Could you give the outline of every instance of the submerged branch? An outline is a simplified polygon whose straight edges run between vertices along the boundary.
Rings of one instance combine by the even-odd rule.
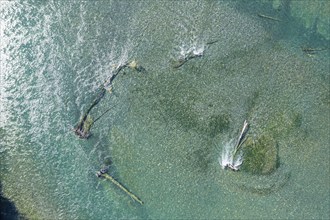
[[[233,171],[237,171],[241,168],[240,167],[243,162],[243,158],[242,154],[238,154],[239,151],[241,147],[245,140],[245,137],[248,131],[249,127],[249,125],[245,119],[243,126],[243,127],[237,141],[236,145],[232,145],[232,141],[231,141],[224,146],[221,157],[219,157],[219,162],[223,169],[227,169],[227,168]]]
[[[204,52],[204,46],[203,44],[201,48],[196,50],[194,47],[193,51],[191,48],[190,51],[185,52],[183,56],[178,59],[178,60],[174,62],[173,67],[177,69],[178,68],[179,68],[183,65],[188,61],[195,58],[200,57],[202,57]],[[205,43],[207,44],[205,45],[209,46],[218,42],[220,41],[217,39],[213,39],[215,40],[211,40]]]
[[[100,88],[100,90],[96,97],[93,101],[89,108],[87,110],[83,115],[78,123],[74,128],[73,130],[76,135],[80,138],[84,139],[88,139],[90,136],[90,130],[93,124],[103,116],[103,115],[110,110],[108,110],[99,117],[94,121],[92,119],[90,115],[91,110],[99,103],[104,96],[106,92],[107,88],[111,88],[113,81],[116,77],[124,68],[128,67],[135,70],[139,72],[145,72],[145,70],[142,66],[138,65],[136,61],[134,59],[133,61],[124,63],[124,64],[119,65],[116,69],[112,71],[110,76]]]
[[[93,101],[91,105],[85,113],[77,125],[74,129],[75,134],[80,138],[85,139],[89,138],[90,136],[90,130],[93,124],[94,123],[89,114],[92,109],[99,103],[104,96],[106,91],[104,88],[101,88],[101,90],[97,96]]]
[[[275,21],[281,22],[283,20],[281,20],[277,18],[262,14],[258,13],[260,14],[257,14],[259,17],[264,18]]]
[[[176,68],[178,68],[185,64],[186,62],[192,59],[198,57],[200,57],[204,54],[200,53],[197,53],[191,52],[183,58],[181,58],[177,61],[176,62],[173,67]]]
[[[94,120],[93,124],[97,121],[104,115],[112,109],[110,108],[108,109],[104,112],[97,118]]]
[[[318,52],[322,51],[329,50],[330,48],[316,48],[306,47],[302,47],[302,51],[306,53],[307,54],[316,54]]]
[[[249,128],[249,125],[246,120],[245,120],[243,124],[243,127],[240,134],[237,142],[234,148],[233,158],[234,157],[235,157],[236,154],[240,148],[243,143],[247,132]]]
[[[142,205],[144,204],[142,200],[134,194],[132,193],[120,183],[117,181],[111,176],[106,173],[102,173],[99,175],[109,180],[113,183],[128,195],[134,200],[141,204]]]

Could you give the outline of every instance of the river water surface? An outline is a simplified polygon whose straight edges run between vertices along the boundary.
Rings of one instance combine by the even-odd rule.
[[[282,15],[263,3],[250,6],[231,1],[119,1],[111,0],[81,1],[77,0],[55,1],[5,1],[1,0],[0,47],[1,51],[0,80],[0,147],[2,196],[12,200],[21,216],[31,219],[209,219],[254,219],[277,218],[304,219],[328,219],[330,210],[329,139],[330,110],[329,79],[329,49],[305,52],[302,47],[324,48],[329,42],[306,31],[288,14]],[[278,145],[279,167],[274,173],[260,176],[242,172],[223,170],[218,161],[224,146],[237,136],[245,119],[250,123],[249,136],[271,135]],[[95,118],[110,109],[91,129],[92,136],[84,141],[73,134],[72,129],[97,95],[98,89],[116,66],[135,59],[146,71],[138,72],[127,68],[115,78],[112,89],[90,113]],[[109,173],[143,201],[145,205],[140,205],[109,181],[95,176],[96,171],[109,159],[111,164]],[[189,53],[203,55],[187,61],[177,69],[172,65]],[[281,16],[281,22],[257,14]]]

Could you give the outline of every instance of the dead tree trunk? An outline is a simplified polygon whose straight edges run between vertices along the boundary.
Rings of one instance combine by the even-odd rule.
[[[133,61],[129,63],[127,62],[123,64],[118,66],[114,71],[112,71],[110,76],[100,88],[100,91],[97,96],[93,101],[89,108],[87,110],[83,115],[78,123],[74,128],[73,130],[76,135],[80,138],[84,139],[88,139],[91,135],[90,130],[92,126],[96,120],[94,122],[90,115],[91,110],[99,103],[104,96],[106,92],[106,88],[111,88],[112,84],[112,83],[115,78],[124,68],[128,67],[135,70],[139,72],[145,71],[145,70],[142,66],[136,65],[138,64],[134,61]],[[100,115],[103,116],[104,114]]]

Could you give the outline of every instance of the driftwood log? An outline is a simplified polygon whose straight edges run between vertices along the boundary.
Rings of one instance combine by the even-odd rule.
[[[178,68],[179,68],[183,65],[188,61],[192,59],[198,57],[200,57],[204,54],[195,54],[192,52],[189,53],[184,57],[181,58],[174,63],[173,67],[177,69]]]
[[[92,109],[99,103],[104,96],[105,95],[106,89],[105,88],[101,88],[101,90],[98,95],[93,101],[91,105],[85,113],[77,125],[76,127],[75,125],[74,131],[75,133],[79,138],[86,139],[90,137],[90,130],[92,126],[94,123],[89,114]]]
[[[92,126],[100,117],[104,115],[104,113],[98,118],[97,119],[93,121],[92,117],[90,115],[91,110],[99,103],[104,96],[107,90],[106,88],[111,88],[113,81],[120,72],[127,67],[128,67],[135,70],[139,72],[145,72],[145,70],[142,66],[138,65],[136,61],[134,59],[133,61],[124,63],[120,65],[115,69],[111,72],[110,76],[100,88],[99,92],[98,92],[96,97],[93,101],[89,108],[87,110],[83,115],[80,120],[74,128],[73,130],[76,135],[80,138],[84,139],[88,139],[91,135],[90,130]],[[106,112],[109,111],[108,109]]]
[[[199,52],[191,50],[192,51],[187,52],[184,56],[179,58],[179,59],[174,62],[173,67],[173,68],[177,69],[184,65],[186,62],[190,60],[198,57],[202,57],[204,53],[204,48],[203,51],[199,51]],[[213,44],[217,43],[220,40],[215,40],[217,39],[206,42],[206,44],[208,47]]]

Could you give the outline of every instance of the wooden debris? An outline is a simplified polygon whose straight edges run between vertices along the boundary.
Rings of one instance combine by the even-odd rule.
[[[257,14],[259,17],[264,18],[275,21],[281,22],[283,20],[281,20],[277,18],[262,14],[258,13],[260,14]]]
[[[198,57],[200,57],[204,54],[202,53],[197,53],[197,54],[193,52],[189,52],[185,57],[181,58],[177,61],[175,62],[173,66],[174,68],[178,68],[185,64],[188,61],[192,59]]]
[[[245,120],[243,124],[243,127],[241,131],[240,135],[236,144],[234,148],[233,158],[234,157],[235,157],[240,147],[243,143],[246,135],[249,128],[249,125],[246,120]]]
[[[316,48],[306,47],[302,47],[302,51],[306,53],[307,54],[316,54],[318,52],[322,51],[329,50],[329,48]]]
[[[136,201],[142,205],[144,204],[142,200],[138,197],[132,193],[120,183],[111,176],[106,173],[100,173],[100,177],[103,177],[109,180],[123,191],[128,195],[134,200]]]
[[[128,67],[135,70],[139,72],[145,72],[146,70],[141,66],[134,60],[130,62],[127,62],[118,66],[111,72],[110,76],[100,88],[100,90],[91,105],[83,115],[83,116],[73,130],[76,135],[80,138],[84,139],[88,139],[91,135],[90,130],[92,126],[98,119],[105,114],[104,112],[99,118],[98,117],[94,122],[92,119],[90,115],[89,115],[91,111],[101,100],[104,96],[106,92],[107,91],[111,92],[113,81],[116,77],[124,68]],[[108,109],[106,112],[109,111]]]

